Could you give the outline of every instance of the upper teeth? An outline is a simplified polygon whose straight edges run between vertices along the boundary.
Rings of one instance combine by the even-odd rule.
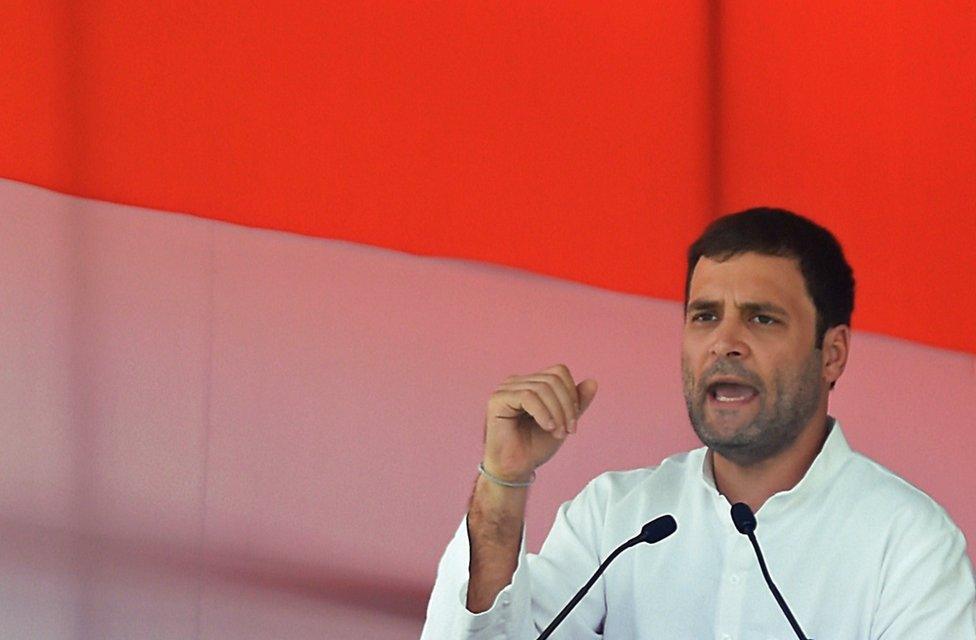
[[[734,397],[724,396],[717,393],[715,396],[717,400],[723,402],[727,402],[736,401],[742,399],[742,397]]]

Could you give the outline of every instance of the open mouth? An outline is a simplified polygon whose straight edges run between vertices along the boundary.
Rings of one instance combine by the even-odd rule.
[[[736,382],[726,382],[714,382],[707,387],[707,394],[709,398],[717,402],[725,404],[742,404],[750,401],[758,395],[758,390],[750,385]]]

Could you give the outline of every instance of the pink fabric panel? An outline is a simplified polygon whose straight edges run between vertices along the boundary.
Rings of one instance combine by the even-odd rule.
[[[0,180],[0,442],[0,572],[0,635],[56,638],[347,638],[359,629],[372,638],[415,638],[440,552],[462,516],[479,457],[484,403],[500,378],[562,361],[580,375],[597,377],[602,388],[576,437],[540,472],[529,515],[529,544],[539,546],[557,506],[603,469],[647,465],[696,443],[684,413],[678,369],[680,305],[610,292],[498,267],[405,254],[67,197]],[[854,445],[910,479],[944,504],[972,542],[976,528],[976,511],[971,502],[976,358],[857,332],[850,367],[835,393],[834,408]]]
[[[832,410],[845,423],[845,431],[853,447],[880,462],[932,496],[947,510],[966,535],[970,558],[976,558],[976,473],[976,357],[964,353],[941,350],[885,336],[857,334],[853,344],[848,369],[838,384]]]

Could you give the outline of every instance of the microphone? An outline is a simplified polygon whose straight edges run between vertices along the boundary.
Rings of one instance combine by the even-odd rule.
[[[767,568],[754,532],[757,526],[757,521],[751,509],[747,504],[740,502],[731,506],[731,517],[738,532],[748,537],[756,553],[762,573],[767,584],[773,595],[797,636],[801,640],[808,640],[787,605],[784,599],[772,580]]]
[[[665,514],[645,524],[639,534],[617,547],[607,558],[587,582],[566,605],[543,632],[538,636],[537,640],[546,640],[569,613],[580,601],[595,582],[615,558],[623,551],[642,542],[652,544],[660,541],[674,533],[678,527],[675,520],[671,515]]]

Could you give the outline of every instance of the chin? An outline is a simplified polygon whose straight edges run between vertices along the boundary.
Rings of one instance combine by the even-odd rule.
[[[768,456],[769,443],[764,443],[752,418],[744,418],[735,424],[731,422],[718,425],[708,418],[697,420],[692,417],[692,426],[698,438],[705,446],[726,458],[739,463],[751,463]]]

